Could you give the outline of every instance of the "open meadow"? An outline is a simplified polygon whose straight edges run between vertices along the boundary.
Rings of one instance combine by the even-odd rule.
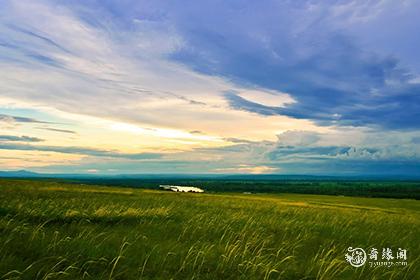
[[[408,279],[420,279],[420,201],[411,199],[370,198],[300,194],[176,193],[142,189],[90,186],[49,181],[10,180],[0,179],[0,279]],[[391,248],[395,253],[399,247],[407,250],[407,264],[402,266],[383,266],[371,267],[368,263],[358,268],[352,266],[344,259],[348,247],[377,248],[380,255],[382,248]]]

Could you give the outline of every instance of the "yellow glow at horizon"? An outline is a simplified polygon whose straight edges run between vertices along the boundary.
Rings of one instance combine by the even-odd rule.
[[[64,147],[68,146],[98,149],[126,153],[156,152],[161,153],[176,153],[184,151],[191,151],[198,148],[207,148],[227,146],[236,144],[225,139],[234,138],[255,141],[276,141],[279,133],[288,130],[304,130],[321,132],[328,131],[329,127],[320,127],[307,120],[300,120],[282,116],[263,116],[253,113],[227,108],[207,107],[198,112],[198,117],[194,117],[195,111],[191,111],[186,115],[177,112],[185,112],[179,108],[176,112],[160,110],[154,111],[156,118],[169,126],[160,126],[155,124],[137,123],[112,120],[96,116],[84,115],[65,112],[53,108],[11,100],[7,100],[0,98],[0,105],[7,103],[18,108],[28,108],[46,113],[69,124],[58,126],[58,128],[74,130],[77,134],[68,134],[39,129],[40,124],[22,124],[12,130],[0,128],[1,134],[18,136],[25,135],[45,139],[45,141],[29,143],[31,145],[59,146]],[[248,99],[260,93],[257,91],[247,91]],[[282,96],[278,101],[289,102],[288,96]],[[189,132],[193,130],[200,132],[195,133]],[[172,118],[167,118],[170,113]]]
[[[83,155],[71,154],[59,153],[55,152],[37,151],[6,150],[0,150],[1,155],[0,158],[0,166],[5,169],[22,169],[32,167],[41,167],[53,165],[57,164],[62,165],[62,164],[69,165],[75,165],[79,164],[82,159],[87,157]]]
[[[270,167],[266,166],[255,166],[239,165],[239,166],[232,168],[225,168],[215,169],[218,171],[224,173],[222,172],[231,173],[242,173],[259,174],[263,174],[268,173],[275,172],[279,170],[279,168]]]
[[[154,136],[165,138],[176,139],[185,139],[205,141],[210,141],[221,142],[222,140],[216,137],[203,135],[197,135],[179,130],[155,128],[147,129],[134,125],[123,123],[115,123],[110,126],[111,129],[118,131],[123,131],[132,133],[137,134],[149,135]]]

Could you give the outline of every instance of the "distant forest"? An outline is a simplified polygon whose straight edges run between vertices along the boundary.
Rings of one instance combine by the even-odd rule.
[[[78,184],[83,184],[113,186],[154,189],[158,189],[160,184],[188,186],[194,186],[202,188],[208,192],[240,192],[263,193],[288,193],[311,194],[338,195],[368,197],[401,198],[420,199],[420,181],[401,181],[363,180],[311,179],[272,179],[261,177],[239,177],[228,178],[224,177],[216,178],[205,178],[153,177],[146,178],[113,178],[99,177],[63,179],[49,179],[54,181],[58,180]]]

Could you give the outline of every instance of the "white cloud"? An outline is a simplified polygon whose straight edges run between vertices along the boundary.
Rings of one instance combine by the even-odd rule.
[[[283,104],[293,102],[287,94],[261,89],[248,89],[239,87],[227,80],[218,77],[199,74],[179,64],[169,61],[166,56],[183,44],[182,40],[168,24],[144,20],[136,20],[132,29],[123,31],[93,11],[88,11],[101,25],[93,26],[80,20],[76,13],[68,7],[52,4],[48,2],[18,1],[6,6],[2,13],[1,38],[19,46],[19,48],[4,47],[8,53],[9,59],[0,59],[0,69],[2,98],[9,98],[17,103],[28,104],[33,107],[46,108],[67,113],[98,117],[132,125],[156,127],[160,129],[172,129],[184,131],[199,130],[218,136],[241,136],[253,139],[273,139],[276,132],[287,129],[291,125],[308,127],[313,126],[310,122],[284,117],[264,117],[230,109],[223,96],[223,92],[233,89],[264,104],[268,103]],[[243,126],[248,126],[251,130],[243,131]]]
[[[281,145],[303,146],[306,146],[316,144],[320,139],[319,133],[315,132],[307,131],[299,131],[293,130],[295,131],[288,130],[278,135],[278,143]]]

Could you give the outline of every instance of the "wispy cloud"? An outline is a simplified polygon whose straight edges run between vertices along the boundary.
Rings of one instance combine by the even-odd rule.
[[[135,9],[142,14],[134,16],[125,5],[111,5],[98,10],[94,4],[79,3],[69,6],[52,4],[48,1],[35,2],[25,1],[10,3],[4,7],[0,40],[6,42],[1,46],[5,50],[4,55],[0,57],[2,82],[0,88],[6,97],[29,104],[35,104],[74,114],[93,116],[136,124],[178,129],[187,131],[191,130],[191,126],[206,133],[241,133],[239,127],[245,124],[261,127],[262,117],[244,113],[229,109],[223,97],[223,92],[232,89],[243,91],[249,86],[232,83],[229,78],[221,75],[203,75],[171,59],[170,55],[183,46],[184,40],[164,17],[152,15],[143,17],[141,15],[150,11],[139,9]],[[120,16],[115,16],[115,9],[122,9],[126,11]],[[264,93],[264,89],[252,87],[257,92]],[[235,119],[238,125],[232,126],[231,119]],[[142,4],[132,2],[134,8]],[[271,126],[268,122],[265,129]]]
[[[72,130],[62,129],[47,127],[37,127],[37,129],[46,130],[56,132],[72,134],[77,134],[76,132]]]
[[[171,56],[175,59],[203,73],[227,76],[239,83],[253,84],[265,88],[288,93],[296,102],[289,104],[284,108],[268,106],[241,97],[233,92],[224,95],[232,108],[268,116],[277,115],[285,115],[295,118],[311,119],[322,125],[378,126],[394,129],[418,129],[420,116],[420,85],[412,83],[413,77],[417,74],[401,63],[394,54],[386,55],[373,49],[364,49],[362,40],[358,41],[352,29],[360,20],[367,26],[375,24],[378,18],[397,8],[401,14],[411,14],[411,9],[419,8],[414,2],[408,3],[404,9],[399,9],[393,5],[378,5],[374,0],[362,6],[364,1],[355,1],[349,8],[339,2],[327,4],[321,1],[301,2],[293,6],[289,2],[267,1],[263,3],[243,2],[237,6],[227,3],[206,3],[204,10],[202,5],[192,4],[185,8],[172,10],[170,18],[178,26],[186,44]],[[351,10],[353,16],[343,27],[343,20],[336,15],[347,9]],[[361,7],[367,8],[380,9],[377,15],[370,17]],[[408,26],[401,26],[400,32],[415,25],[416,19],[412,18]],[[205,19],[195,22],[194,29],[188,28],[187,19],[190,23],[195,18]],[[386,35],[382,28],[374,31]],[[208,10],[218,11],[209,14]],[[249,28],[237,28],[245,25]]]
[[[162,154],[154,153],[122,153],[114,151],[82,147],[70,147],[52,146],[38,145],[20,144],[16,144],[0,143],[0,149],[7,150],[37,151],[52,152],[62,153],[69,154],[76,154],[97,157],[121,158],[134,160],[153,159],[160,158]]]
[[[3,141],[9,141],[26,142],[40,142],[45,140],[40,138],[35,137],[25,136],[20,136],[4,135],[0,135],[0,142]]]
[[[15,123],[31,123],[42,124],[46,124],[50,123],[50,122],[38,120],[33,118],[24,117],[8,115],[4,114],[0,114],[0,122]]]

